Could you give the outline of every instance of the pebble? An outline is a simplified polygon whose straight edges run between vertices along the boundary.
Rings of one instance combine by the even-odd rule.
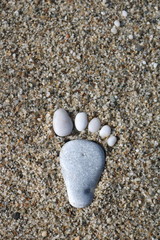
[[[56,110],[53,117],[53,128],[56,134],[59,136],[64,137],[62,136],[67,136],[71,134],[73,128],[73,124],[71,119],[68,114],[64,109],[60,108],[61,109]]]
[[[100,128],[101,124],[99,118],[94,118],[89,122],[88,129],[89,131],[93,133],[97,132]]]
[[[101,12],[101,15],[105,15],[106,13],[105,12]]]
[[[113,146],[114,146],[117,141],[117,138],[115,136],[111,135],[108,139],[107,142],[108,146],[112,147]]]
[[[156,62],[152,63],[154,68],[157,68],[158,64],[159,63],[154,63]]]
[[[127,17],[128,14],[127,11],[123,10],[122,12],[122,16],[125,17]]]
[[[107,1],[108,0],[102,0],[102,4],[105,6]]]
[[[82,131],[86,128],[88,123],[87,114],[85,112],[81,112],[77,114],[75,120],[75,126],[78,131]]]
[[[15,220],[18,220],[20,217],[20,213],[19,212],[15,212],[12,216]]]
[[[42,231],[41,235],[43,236],[41,237],[47,237],[47,231],[43,230],[45,231]]]
[[[96,187],[104,168],[105,162],[105,153],[103,148],[98,144],[92,141],[84,140],[73,140],[66,143],[62,148],[60,152],[60,161],[61,169],[64,180],[67,190],[68,197],[70,204],[74,207],[78,208],[82,208],[90,205],[93,199],[94,195],[94,191]]]
[[[99,133],[100,137],[103,138],[108,137],[111,133],[111,128],[107,125],[106,125],[102,127]]]
[[[144,50],[144,47],[141,45],[137,44],[135,45],[135,49],[138,53],[139,52]]]
[[[133,39],[133,35],[131,34],[127,37],[131,40]]]
[[[117,34],[117,30],[115,26],[114,25],[111,29],[111,31],[113,34]]]
[[[120,23],[119,20],[115,20],[114,23],[114,24],[116,27],[120,27]]]

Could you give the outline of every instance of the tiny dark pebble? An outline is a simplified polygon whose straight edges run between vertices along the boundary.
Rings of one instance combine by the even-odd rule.
[[[20,213],[18,212],[14,212],[16,213],[13,213],[12,217],[16,220],[18,220],[20,217]]]

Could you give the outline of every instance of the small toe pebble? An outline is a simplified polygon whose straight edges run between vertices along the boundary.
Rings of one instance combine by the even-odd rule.
[[[93,133],[97,132],[97,130],[98,132],[101,126],[101,124],[99,118],[94,118],[89,122],[88,129],[89,131]]]
[[[88,123],[87,114],[85,112],[81,112],[77,114],[75,120],[75,126],[78,131],[82,131],[87,127]]]
[[[101,138],[105,138],[109,136],[111,133],[111,128],[107,125],[106,125],[102,127],[99,133],[99,134]]]
[[[108,139],[107,142],[108,146],[112,147],[113,146],[114,146],[117,141],[117,138],[115,136],[111,135]]]

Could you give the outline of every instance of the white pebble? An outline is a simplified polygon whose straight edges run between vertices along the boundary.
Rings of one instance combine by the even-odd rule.
[[[114,25],[111,29],[111,31],[113,34],[117,34],[117,30],[115,26]]]
[[[105,12],[101,12],[101,15],[105,15],[106,13]]]
[[[111,128],[107,125],[106,125],[102,127],[99,133],[100,137],[103,138],[108,137],[111,133]]]
[[[102,5],[106,5],[107,0],[102,0]]]
[[[120,27],[120,23],[119,20],[115,20],[114,23],[114,24],[116,27]]]
[[[127,17],[128,13],[124,10],[122,12],[122,16],[125,17]]]
[[[42,237],[46,237],[47,235],[47,231],[42,231],[42,234],[41,232]]]
[[[107,142],[108,146],[112,147],[113,146],[114,146],[117,140],[118,139],[114,136],[112,135],[108,138]]]
[[[89,131],[93,133],[97,132],[100,128],[101,124],[99,118],[94,118],[89,122],[88,129]]]
[[[131,40],[133,39],[133,35],[131,34],[127,37]]]
[[[155,141],[154,144],[155,148],[156,147],[159,145],[158,141]]]
[[[154,68],[157,68],[158,64],[159,63],[154,62],[152,63]]]
[[[75,120],[75,126],[78,131],[83,131],[87,126],[88,122],[87,118],[87,114],[85,112],[81,112],[77,114]]]
[[[66,136],[70,135],[70,132],[71,134],[73,128],[73,124],[71,119],[68,114],[64,109],[60,108],[61,109],[56,110],[53,117],[53,126],[55,133],[59,136]]]

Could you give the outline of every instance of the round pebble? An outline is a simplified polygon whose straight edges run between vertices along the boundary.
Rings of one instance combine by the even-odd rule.
[[[88,123],[87,114],[85,112],[81,112],[77,114],[75,120],[75,126],[78,131],[82,131],[86,128]]]
[[[89,122],[88,129],[89,131],[93,133],[97,132],[100,128],[101,124],[99,118],[94,118]]]
[[[128,13],[124,10],[122,12],[122,16],[125,17],[127,17]]]
[[[105,6],[107,1],[108,0],[102,0],[102,4]]]
[[[133,35],[131,34],[127,37],[131,40],[133,39]]]
[[[20,217],[20,213],[19,212],[15,212],[12,216],[15,220],[18,220]]]
[[[47,235],[47,231],[43,230],[45,231],[42,231],[41,235],[43,236],[41,237],[46,237]]]
[[[101,14],[101,15],[105,15],[106,13],[102,11]]]
[[[113,34],[117,34],[117,30],[115,26],[114,25],[111,29],[111,31]]]
[[[118,139],[114,136],[112,135],[108,138],[107,142],[108,146],[112,147],[113,146],[114,146],[117,140]]]
[[[106,125],[102,127],[99,133],[100,137],[103,138],[108,137],[111,133],[111,128],[107,125]]]
[[[53,128],[56,134],[59,136],[64,137],[62,136],[67,136],[71,134],[73,128],[73,124],[71,119],[68,114],[64,109],[60,108],[61,109],[56,110],[53,117]]]
[[[154,68],[157,68],[158,65],[159,64],[154,62],[153,65]]]
[[[116,27],[120,27],[120,23],[119,20],[115,20],[114,23],[114,24]]]

